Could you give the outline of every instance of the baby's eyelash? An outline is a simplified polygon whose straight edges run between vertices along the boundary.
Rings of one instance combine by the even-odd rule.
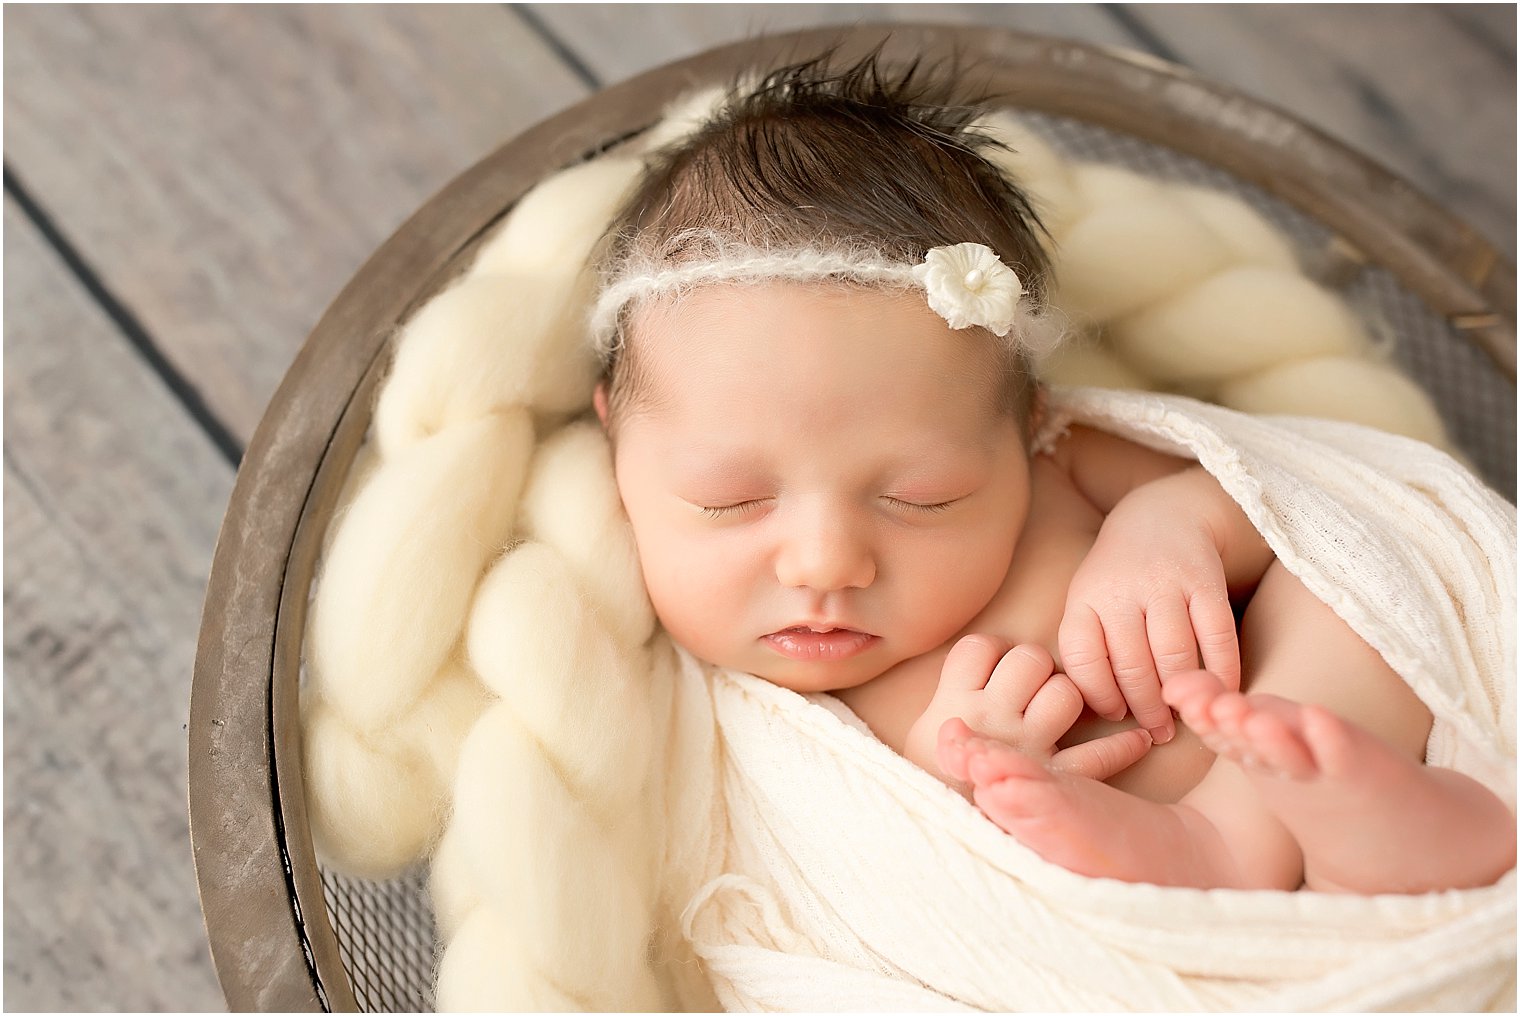
[[[749,499],[731,505],[709,506],[698,506],[704,517],[716,519],[746,513],[760,508],[768,499]],[[909,501],[885,495],[884,500],[897,507],[908,511],[935,514],[946,511],[959,499],[953,499],[937,503],[926,504]]]
[[[921,504],[888,496],[886,500],[900,507],[916,511],[931,513],[945,512],[949,507],[955,503],[955,499],[931,504]]]
[[[752,499],[731,505],[723,506],[704,506],[700,508],[703,515],[712,519],[749,511],[759,507],[763,503],[763,499]]]

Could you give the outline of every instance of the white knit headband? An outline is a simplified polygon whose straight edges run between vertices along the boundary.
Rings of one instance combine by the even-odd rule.
[[[878,254],[807,249],[789,252],[746,250],[741,253],[727,251],[712,259],[685,262],[670,268],[660,261],[624,274],[602,290],[590,317],[590,334],[595,348],[605,361],[616,350],[619,314],[628,303],[713,283],[752,282],[772,280],[805,281],[834,278],[871,285],[924,290],[929,307],[956,330],[980,325],[1002,338],[1010,332],[1017,317],[1032,316],[1019,305],[1024,289],[1016,273],[983,243],[967,242],[929,249],[921,263],[913,264],[888,260]]]

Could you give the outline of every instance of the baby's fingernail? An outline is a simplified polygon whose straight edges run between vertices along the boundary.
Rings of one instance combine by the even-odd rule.
[[[1169,742],[1173,736],[1173,731],[1168,727],[1162,725],[1146,729],[1155,744],[1163,744]]]

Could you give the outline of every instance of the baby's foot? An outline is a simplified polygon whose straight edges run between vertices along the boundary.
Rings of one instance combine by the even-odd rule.
[[[1159,884],[1206,887],[1234,884],[1235,866],[1215,828],[1193,809],[1146,801],[1093,779],[1048,766],[1001,743],[977,736],[963,723],[953,719],[945,724],[940,738],[939,759],[946,772],[970,786],[972,800],[992,822],[1049,861],[1085,875]],[[1142,730],[1125,732],[1142,736],[1148,745],[1150,737]]]
[[[1514,821],[1507,808],[1481,785],[1453,771],[1424,766],[1371,733],[1318,706],[1296,703],[1276,696],[1230,692],[1211,673],[1200,671],[1172,677],[1163,689],[1164,699],[1215,753],[1241,766],[1267,807],[1296,839],[1303,853],[1305,885],[1311,889],[1365,893],[1421,891],[1488,884],[1514,865]]]
[[[1196,671],[1174,676],[1163,689],[1163,697],[1213,752],[1256,774],[1305,780],[1319,776],[1344,777],[1343,768],[1356,769],[1354,760],[1345,756],[1347,726],[1327,711],[1266,694],[1248,695],[1230,691],[1208,671]]]

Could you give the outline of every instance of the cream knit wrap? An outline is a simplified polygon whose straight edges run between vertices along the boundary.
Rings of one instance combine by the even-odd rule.
[[[1403,898],[1181,890],[1081,878],[1043,862],[870,736],[832,698],[801,696],[682,660],[655,624],[599,427],[583,417],[598,365],[582,336],[595,285],[583,263],[640,162],[613,155],[557,174],[525,197],[463,276],[424,305],[397,336],[394,364],[326,546],[308,634],[302,757],[314,837],[327,866],[382,879],[428,858],[442,949],[436,998],[441,1009],[852,1008],[1513,1008],[1515,875],[1488,889]],[[1429,759],[1470,773],[1514,799],[1515,512],[1432,447],[1360,428],[1298,421],[1272,425],[1188,400],[1085,389],[1057,393],[1056,405],[1073,418],[1200,459],[1240,502],[1286,564],[1386,657],[1436,714]],[[1399,421],[1420,420],[1421,396],[1384,365],[1341,303],[1297,274],[1289,247],[1243,204],[1097,167],[1071,166],[1021,131],[1009,169],[1026,177],[1062,242],[1057,306],[1073,320],[1102,322],[1110,341],[1045,365],[1058,378],[1238,393],[1273,390],[1262,378],[1312,357],[1335,377],[1373,378]],[[1168,357],[1194,335],[1229,338],[1213,361]],[[1120,277],[1102,259],[1127,242],[1127,261],[1152,270]],[[1134,225],[1169,215],[1165,241]],[[1263,319],[1283,324],[1289,306],[1296,323],[1262,339]],[[710,96],[671,116],[685,124]]]

